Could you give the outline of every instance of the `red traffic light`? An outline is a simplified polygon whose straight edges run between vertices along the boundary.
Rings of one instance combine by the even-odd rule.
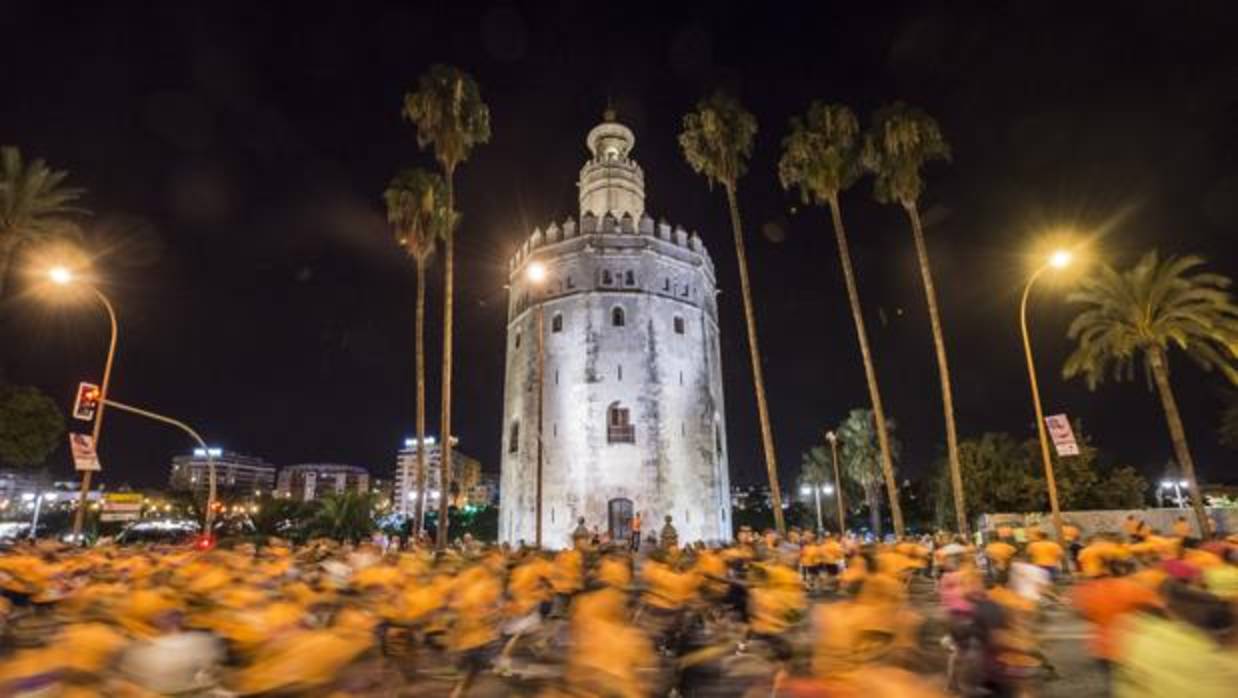
[[[80,382],[76,394],[73,409],[74,418],[84,421],[92,421],[97,412],[101,396],[100,386],[86,382]]]

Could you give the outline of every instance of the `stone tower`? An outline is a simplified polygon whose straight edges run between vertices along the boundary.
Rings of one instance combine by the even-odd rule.
[[[632,513],[641,512],[645,533],[658,531],[666,514],[672,516],[682,542],[731,538],[731,519],[714,268],[698,236],[664,222],[655,223],[645,210],[644,174],[631,155],[636,138],[608,109],[605,120],[590,131],[585,141],[592,155],[580,171],[578,216],[534,230],[510,261],[499,536],[504,543],[534,542],[536,533],[538,438],[539,324],[542,336],[543,546],[567,547],[578,517],[617,538],[627,536]],[[530,267],[544,271],[540,280],[531,279]]]

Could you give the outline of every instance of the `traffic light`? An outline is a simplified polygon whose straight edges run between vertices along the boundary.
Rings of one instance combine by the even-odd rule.
[[[98,385],[86,382],[81,382],[76,393],[73,409],[73,416],[77,419],[84,421],[92,421],[97,413],[101,393]]]

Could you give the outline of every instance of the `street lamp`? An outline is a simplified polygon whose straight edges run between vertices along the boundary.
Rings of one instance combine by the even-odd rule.
[[[825,436],[831,447],[832,457],[834,472],[834,488],[837,492],[837,497],[836,504],[839,527],[839,534],[840,538],[845,535],[845,518],[844,497],[842,489],[839,469],[837,443],[838,439],[837,434],[831,430],[826,432]]]
[[[1059,539],[1063,540],[1063,527],[1053,467],[1050,454],[1047,434],[1036,375],[1034,360],[1027,327],[1027,304],[1032,287],[1041,275],[1047,271],[1064,269],[1073,262],[1074,253],[1065,249],[1060,249],[1051,253],[1047,259],[1029,278],[1022,295],[1020,307],[1020,324],[1027,365],[1040,446],[1046,477],[1053,523]]]
[[[92,283],[86,286],[101,303],[107,312],[110,324],[110,338],[99,395],[98,404],[92,428],[92,445],[97,455],[101,434],[101,426],[106,405],[117,340],[118,324],[114,309],[108,298]],[[78,506],[75,514],[72,532],[74,541],[79,540],[83,525],[87,499],[93,470],[83,470]],[[48,269],[47,276],[50,281],[59,286],[68,286],[78,282],[78,276],[67,266],[57,265]]]
[[[1175,505],[1179,508],[1185,508],[1185,500],[1182,493],[1182,489],[1188,487],[1188,481],[1184,479],[1165,479],[1160,482],[1160,486],[1158,492],[1158,497],[1163,498],[1163,492],[1169,490],[1173,490]]]
[[[544,409],[544,371],[545,367],[544,332],[544,298],[537,302],[537,393],[536,496],[536,512],[535,545],[540,549],[543,541],[543,471],[544,456],[543,437]],[[526,279],[533,287],[540,287],[546,281],[547,273],[545,265],[537,261],[532,261],[526,269]]]

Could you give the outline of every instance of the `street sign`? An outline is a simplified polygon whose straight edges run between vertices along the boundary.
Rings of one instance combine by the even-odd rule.
[[[75,397],[73,412],[74,418],[84,421],[92,421],[97,411],[101,394],[99,386],[88,382],[80,382]]]
[[[100,522],[111,522],[132,521],[139,520],[141,512],[143,497],[140,493],[108,493],[104,495],[103,509],[100,515]]]
[[[69,438],[72,456],[74,461],[76,471],[101,471],[101,466],[94,447],[93,437],[87,434],[70,433]]]
[[[1080,451],[1067,415],[1063,414],[1058,414],[1045,417],[1046,426],[1059,456],[1078,456]]]

